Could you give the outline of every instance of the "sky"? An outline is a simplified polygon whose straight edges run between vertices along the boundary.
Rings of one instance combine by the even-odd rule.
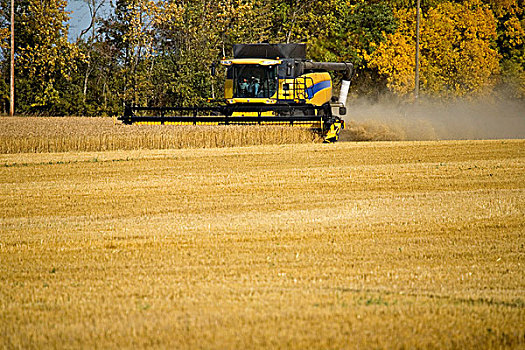
[[[84,0],[69,0],[65,10],[72,13],[69,15],[71,18],[68,23],[70,27],[69,28],[69,33],[68,37],[69,41],[74,42],[80,34],[82,30],[86,29],[89,25],[91,20],[90,15],[89,8]],[[101,15],[108,14],[111,12],[110,0],[104,0],[105,2],[101,9]]]

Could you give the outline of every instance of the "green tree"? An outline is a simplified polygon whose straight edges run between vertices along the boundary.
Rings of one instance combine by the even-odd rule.
[[[502,57],[500,62],[502,73],[502,84],[501,88],[506,95],[517,98],[525,98],[525,1],[521,0],[488,0],[497,20],[497,43],[498,49]]]
[[[154,1],[142,0],[116,0],[114,13],[109,19],[105,20],[100,30],[107,44],[111,46],[111,50],[115,55],[114,59],[119,63],[120,70],[115,73],[116,78],[120,79],[119,86],[114,85],[116,96],[121,100],[129,103],[142,104],[147,100],[147,95],[152,89],[151,77],[152,71],[151,66],[147,64],[153,54],[154,35],[152,28],[154,13],[157,6]]]
[[[353,90],[365,95],[377,94],[381,91],[378,88],[384,80],[373,67],[368,67],[364,56],[371,54],[375,49],[377,44],[384,41],[387,35],[394,32],[397,27],[397,23],[392,6],[382,2],[356,1],[352,2],[346,1],[337,1],[332,8],[331,25],[324,35],[312,36],[309,44],[311,57],[317,60],[341,62],[340,61],[352,62],[356,70],[353,81]]]
[[[196,1],[188,1],[184,5],[167,1],[159,3],[153,18],[153,25],[156,35],[155,53],[151,58],[150,64],[153,69],[153,89],[149,95],[147,103],[151,105],[169,105],[188,106],[202,103],[210,90],[209,84],[211,80],[208,67],[213,60],[217,60],[219,55],[219,34],[212,21],[208,21],[216,10],[217,6],[210,2]],[[220,22],[224,19],[219,17],[215,20]]]
[[[196,0],[190,0],[182,4],[169,1],[158,1],[153,20],[153,30],[155,34],[155,52],[148,64],[153,68],[152,82],[154,87],[147,103],[151,105],[173,105],[186,106],[204,103],[214,92],[212,82],[223,83],[223,77],[220,73],[219,78],[211,78],[210,66],[224,56],[230,56],[232,45],[241,42],[260,42],[270,39],[269,30],[271,22],[268,14],[269,8],[263,1],[249,0],[227,0],[219,2]]]
[[[400,95],[406,95],[414,90],[414,72],[415,64],[414,60],[415,54],[415,10],[402,8],[396,11],[395,14],[398,20],[398,26],[396,32],[386,34],[386,39],[378,44],[372,42],[371,46],[377,48],[369,53],[364,55],[370,69],[377,69],[379,75],[386,78],[386,86],[394,93]]]

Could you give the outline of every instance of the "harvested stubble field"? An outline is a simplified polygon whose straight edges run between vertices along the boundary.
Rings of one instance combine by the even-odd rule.
[[[87,151],[85,152],[121,150],[198,148],[208,148],[275,144],[308,143],[321,141],[320,137],[306,129],[275,126],[266,126],[262,127],[254,126],[210,126],[138,125],[129,126],[109,118],[58,117],[54,118],[32,117],[0,117],[0,153]]]
[[[262,348],[320,349],[335,348],[523,348],[525,344],[525,140],[505,141],[463,141],[356,143],[259,146],[226,149],[162,150],[83,153],[0,154],[0,236],[0,347],[5,348]]]

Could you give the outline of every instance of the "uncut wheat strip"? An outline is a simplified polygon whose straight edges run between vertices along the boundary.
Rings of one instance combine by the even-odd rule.
[[[100,151],[146,149],[187,148],[201,148],[247,146],[254,145],[315,142],[319,140],[309,131],[289,129],[285,131],[279,128],[265,127],[255,128],[249,135],[244,129],[253,128],[248,126],[233,129],[227,128],[220,128],[200,131],[196,130],[175,130],[175,132],[146,132],[140,129],[134,132],[123,134],[96,134],[90,135],[64,134],[40,136],[4,136],[0,138],[0,153],[19,153],[32,152],[36,153],[80,151]]]

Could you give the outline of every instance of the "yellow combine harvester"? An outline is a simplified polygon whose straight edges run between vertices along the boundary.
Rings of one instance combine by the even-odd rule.
[[[354,66],[350,63],[314,62],[306,59],[306,44],[238,44],[233,47],[234,59],[224,59],[220,62],[226,69],[226,76],[223,100],[215,100],[218,105],[203,107],[148,107],[126,106],[124,114],[120,119],[125,123],[193,125],[287,125],[310,128],[320,132],[326,142],[337,142],[339,131],[345,127],[340,115],[346,114],[346,101]],[[344,73],[338,101],[332,98],[332,82],[329,71],[340,71]],[[339,115],[332,114],[332,108],[338,108]]]

